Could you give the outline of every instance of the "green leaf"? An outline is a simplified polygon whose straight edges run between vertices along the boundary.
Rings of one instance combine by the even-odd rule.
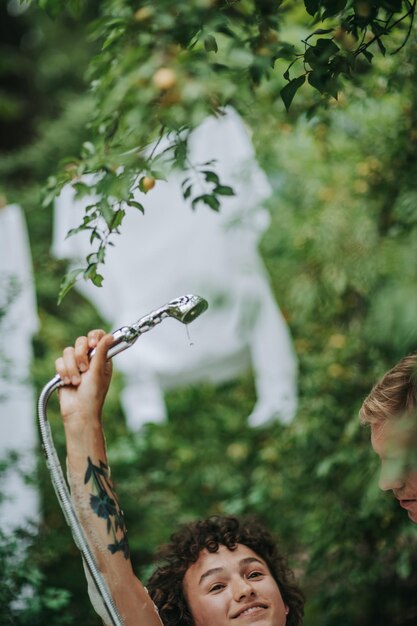
[[[97,263],[98,257],[97,252],[93,252],[93,253],[88,254],[86,258],[87,262],[91,265],[96,265]]]
[[[105,259],[105,245],[102,243],[99,248],[97,254],[97,260],[99,263],[103,263]]]
[[[381,36],[386,35],[390,32],[389,31],[386,27],[374,20],[372,24],[372,30],[375,36]]]
[[[115,43],[117,40],[125,35],[125,31],[126,32],[124,27],[118,27],[120,28],[115,28],[111,31],[109,35],[105,40],[102,46],[102,50],[103,52]]]
[[[213,52],[217,53],[218,49],[218,45],[216,40],[214,36],[210,35],[207,35],[204,40],[204,46],[207,52]]]
[[[86,280],[91,280],[95,286],[101,287],[104,279],[103,276],[98,273],[97,270],[98,262],[94,262],[89,264],[87,268],[84,270],[83,275]],[[88,255],[92,257],[94,255]]]
[[[91,190],[89,186],[84,183],[80,181],[79,182],[73,183],[72,186],[75,191],[75,197],[76,199],[80,199],[86,196],[91,194]]]
[[[205,204],[215,211],[218,211],[220,207],[220,203],[218,199],[213,195],[209,194],[203,194],[193,199],[192,204],[192,208],[195,209],[197,204],[200,202],[206,203]]]
[[[183,197],[185,200],[188,199],[191,194],[192,189],[192,185],[188,185],[183,191]]]
[[[178,139],[174,149],[174,161],[177,166],[182,170],[186,161],[187,155],[187,147],[188,149],[187,139],[183,140],[182,139]]]
[[[322,2],[326,7],[323,13],[322,18],[324,20],[330,17],[332,17],[338,14],[344,10],[347,4],[347,0],[327,0],[326,2],[322,0]]]
[[[90,238],[90,246],[96,239],[100,240],[102,239],[100,235],[97,230],[97,229],[94,228],[91,233]]]
[[[322,29],[324,28],[319,28],[315,30],[307,37],[306,41],[307,40],[309,39],[313,36],[325,34],[329,34],[330,33],[335,29],[331,28]]]
[[[92,229],[87,224],[83,222],[80,226],[70,229],[67,233],[65,239],[66,239],[82,231]]]
[[[322,39],[317,40],[316,45],[309,47],[306,51],[304,57],[304,61],[308,63],[313,70],[322,67],[322,68],[326,66],[331,58],[339,52],[339,49],[335,43],[330,39],[320,38]]]
[[[386,49],[380,38],[377,38],[376,41],[382,55],[385,56],[386,52]]]
[[[321,52],[319,53],[323,55],[328,58],[332,56],[337,53],[339,49],[337,45],[330,39],[324,38],[319,38],[316,43],[316,48]]]
[[[232,187],[224,185],[218,185],[214,188],[213,193],[220,195],[227,196],[233,196],[236,194],[235,193]]]
[[[219,178],[217,174],[215,172],[207,170],[203,170],[202,173],[205,177],[205,179],[207,182],[211,182],[215,184],[218,184],[219,182]]]
[[[307,12],[312,16],[315,16],[319,9],[320,1],[318,0],[304,0],[304,4]]]
[[[317,71],[313,71],[308,74],[308,80],[309,84],[321,93],[326,93],[326,82],[327,84],[326,76],[324,73]]]
[[[96,272],[91,278],[92,281],[95,286],[100,287],[101,287],[104,279],[104,277]]]
[[[306,76],[302,75],[290,81],[280,92],[281,97],[283,101],[287,111],[288,111],[290,107],[294,97],[299,88],[304,84]]]
[[[220,207],[220,203],[219,201],[214,195],[204,194],[201,198],[202,201],[208,206],[212,209],[217,212],[218,211]]]
[[[372,60],[374,55],[368,50],[364,49],[362,53],[368,61],[370,63],[372,63]]]
[[[117,229],[122,223],[125,215],[125,211],[122,209],[118,209],[114,214],[113,221],[112,219],[111,225],[111,229]]]
[[[128,200],[127,202],[128,206],[131,206],[138,209],[139,210],[144,214],[145,212],[143,205],[136,201],[132,200]]]
[[[287,60],[292,61],[296,53],[296,49],[295,46],[286,42],[281,42],[278,47],[274,52],[274,58],[282,58]]]
[[[58,296],[58,305],[60,304],[65,296],[71,289],[77,281],[79,275],[83,272],[83,268],[77,268],[70,271],[65,275],[63,280],[61,283]]]

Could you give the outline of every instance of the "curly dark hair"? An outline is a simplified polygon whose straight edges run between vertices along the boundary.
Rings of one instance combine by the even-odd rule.
[[[275,541],[270,533],[263,525],[253,518],[239,518],[232,516],[213,516],[206,519],[185,524],[171,536],[171,541],[159,549],[157,556],[161,563],[149,580],[147,587],[152,599],[159,610],[160,616],[165,626],[193,626],[193,619],[184,594],[183,581],[188,568],[197,561],[201,550],[206,549],[210,552],[217,552],[221,544],[232,550],[239,544],[247,546],[265,561],[280,590],[284,603],[290,608],[287,620],[287,626],[300,626],[303,620],[304,608],[304,595],[295,582],[293,572],[289,568],[285,557],[280,554]]]

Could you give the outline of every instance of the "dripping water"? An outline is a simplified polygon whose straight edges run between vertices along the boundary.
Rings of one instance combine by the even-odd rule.
[[[185,326],[187,338],[190,346],[194,346],[194,342],[191,339],[189,330],[189,326],[186,324]]]

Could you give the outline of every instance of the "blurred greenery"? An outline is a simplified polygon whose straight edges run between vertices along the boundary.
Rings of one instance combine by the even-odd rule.
[[[201,202],[218,211],[222,195],[230,195],[230,189],[222,184],[211,186],[203,171],[207,167],[188,161],[187,135],[208,115],[228,104],[257,108],[258,92],[266,82],[268,88],[263,94],[271,107],[283,102],[287,110],[303,86],[312,92],[309,114],[331,97],[336,98],[341,85],[371,67],[375,54],[383,55],[400,50],[408,43],[414,19],[415,4],[405,0],[363,0],[355,2],[344,0],[307,0],[303,3],[265,0],[192,0],[180,3],[162,0],[139,4],[134,0],[106,0],[97,5],[96,20],[89,16],[80,0],[38,0],[37,4],[54,17],[68,14],[82,17],[87,26],[88,38],[95,42],[98,52],[88,64],[86,75],[93,104],[88,117],[88,138],[76,152],[67,154],[61,168],[49,178],[43,199],[43,206],[50,204],[65,184],[72,184],[79,195],[89,194],[92,199],[80,228],[90,231],[95,243],[84,267],[67,275],[61,289],[60,298],[64,296],[80,274],[100,287],[103,278],[100,270],[111,235],[119,233],[128,206],[144,210],[134,194],[135,188],[146,193],[147,181],[165,177],[160,155],[145,149],[164,134],[171,144],[164,152],[164,158],[176,166],[200,171],[204,193],[183,190],[192,207]],[[5,102],[5,110],[13,109],[10,102]]]
[[[252,130],[258,157],[275,190],[269,202],[272,223],[260,246],[275,294],[293,334],[300,365],[300,403],[297,415],[290,427],[277,424],[255,430],[245,424],[255,396],[251,373],[230,384],[214,387],[207,384],[168,393],[169,418],[165,425],[149,424],[139,436],[127,433],[118,399],[122,381],[116,376],[106,407],[110,462],[126,516],[136,571],[146,577],[152,567],[152,554],[179,522],[216,512],[257,513],[278,536],[307,593],[306,626],[345,626],[414,625],[417,619],[416,578],[417,529],[391,499],[377,489],[377,461],[369,447],[369,433],[358,425],[357,413],[360,403],[378,377],[405,353],[416,349],[417,215],[417,47],[414,30],[406,46],[396,55],[375,56],[371,65],[361,64],[335,100],[319,95],[304,84],[287,113],[278,95],[283,83],[282,73],[258,84],[255,97],[244,94],[234,102]],[[34,380],[38,391],[52,375],[54,358],[79,334],[102,323],[91,306],[72,290],[58,307],[57,296],[66,265],[50,257],[52,207],[41,204],[41,190],[61,159],[80,153],[83,142],[91,140],[94,127],[87,127],[95,103],[88,88],[90,58],[98,52],[96,39],[90,37],[90,20],[100,17],[99,3],[89,3],[88,14],[76,14],[82,3],[70,2],[71,12],[57,12],[54,21],[34,6],[22,12],[14,1],[1,4],[0,124],[1,130],[0,176],[2,195],[24,207],[31,238],[41,329],[34,343]],[[42,523],[33,538],[19,533],[0,542],[1,624],[98,624],[88,601],[80,561],[49,482],[48,473],[40,457],[39,472],[43,510]],[[301,10],[297,6],[288,13],[286,36],[295,43],[308,31]],[[64,442],[55,401],[50,402],[49,414],[59,452],[63,458]],[[138,133],[145,133],[147,117],[138,110]],[[10,609],[11,599],[24,594],[25,602]],[[383,3],[338,3],[349,10],[355,4],[378,6]],[[25,555],[20,562],[12,556],[21,550]],[[42,2],[57,8],[61,2]],[[106,63],[106,53],[96,61]]]

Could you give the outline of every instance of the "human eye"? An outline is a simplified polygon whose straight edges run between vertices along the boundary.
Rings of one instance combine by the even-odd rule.
[[[248,579],[254,579],[262,576],[265,574],[260,570],[254,570],[250,572],[249,572],[247,576]]]
[[[217,593],[221,591],[225,588],[225,585],[226,584],[218,582],[220,583],[215,583],[210,586],[209,589],[209,593]]]

